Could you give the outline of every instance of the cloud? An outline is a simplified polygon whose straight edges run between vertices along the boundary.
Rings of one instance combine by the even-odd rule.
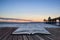
[[[17,20],[28,21],[33,21],[31,20],[22,19],[12,18],[6,18],[0,17],[0,19],[5,20]]]

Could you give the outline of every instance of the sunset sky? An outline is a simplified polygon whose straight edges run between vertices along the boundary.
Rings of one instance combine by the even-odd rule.
[[[0,17],[10,18],[14,18],[23,19],[35,21],[43,21],[43,19],[47,19],[50,15],[52,18],[60,16],[60,0],[0,0]]]

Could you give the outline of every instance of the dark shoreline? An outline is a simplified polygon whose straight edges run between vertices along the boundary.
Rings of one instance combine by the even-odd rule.
[[[24,24],[27,23],[25,24],[29,23],[27,24],[32,23],[45,23],[43,22],[0,22],[0,24],[22,24],[22,23]]]

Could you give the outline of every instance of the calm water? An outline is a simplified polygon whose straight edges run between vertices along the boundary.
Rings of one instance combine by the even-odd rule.
[[[9,24],[0,24],[0,27],[28,27],[29,26],[34,27],[32,26],[37,27],[36,25],[38,25],[40,27],[45,27],[52,28],[50,27],[54,28],[59,27],[59,26],[52,25],[43,23],[26,23],[22,24],[24,23],[16,24],[11,24],[13,23]]]

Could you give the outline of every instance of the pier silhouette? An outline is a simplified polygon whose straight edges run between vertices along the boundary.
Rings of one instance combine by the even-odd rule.
[[[57,24],[57,22],[60,27],[60,17],[58,17],[51,19],[51,17],[48,17],[48,20],[44,19],[45,22],[49,24]]]

